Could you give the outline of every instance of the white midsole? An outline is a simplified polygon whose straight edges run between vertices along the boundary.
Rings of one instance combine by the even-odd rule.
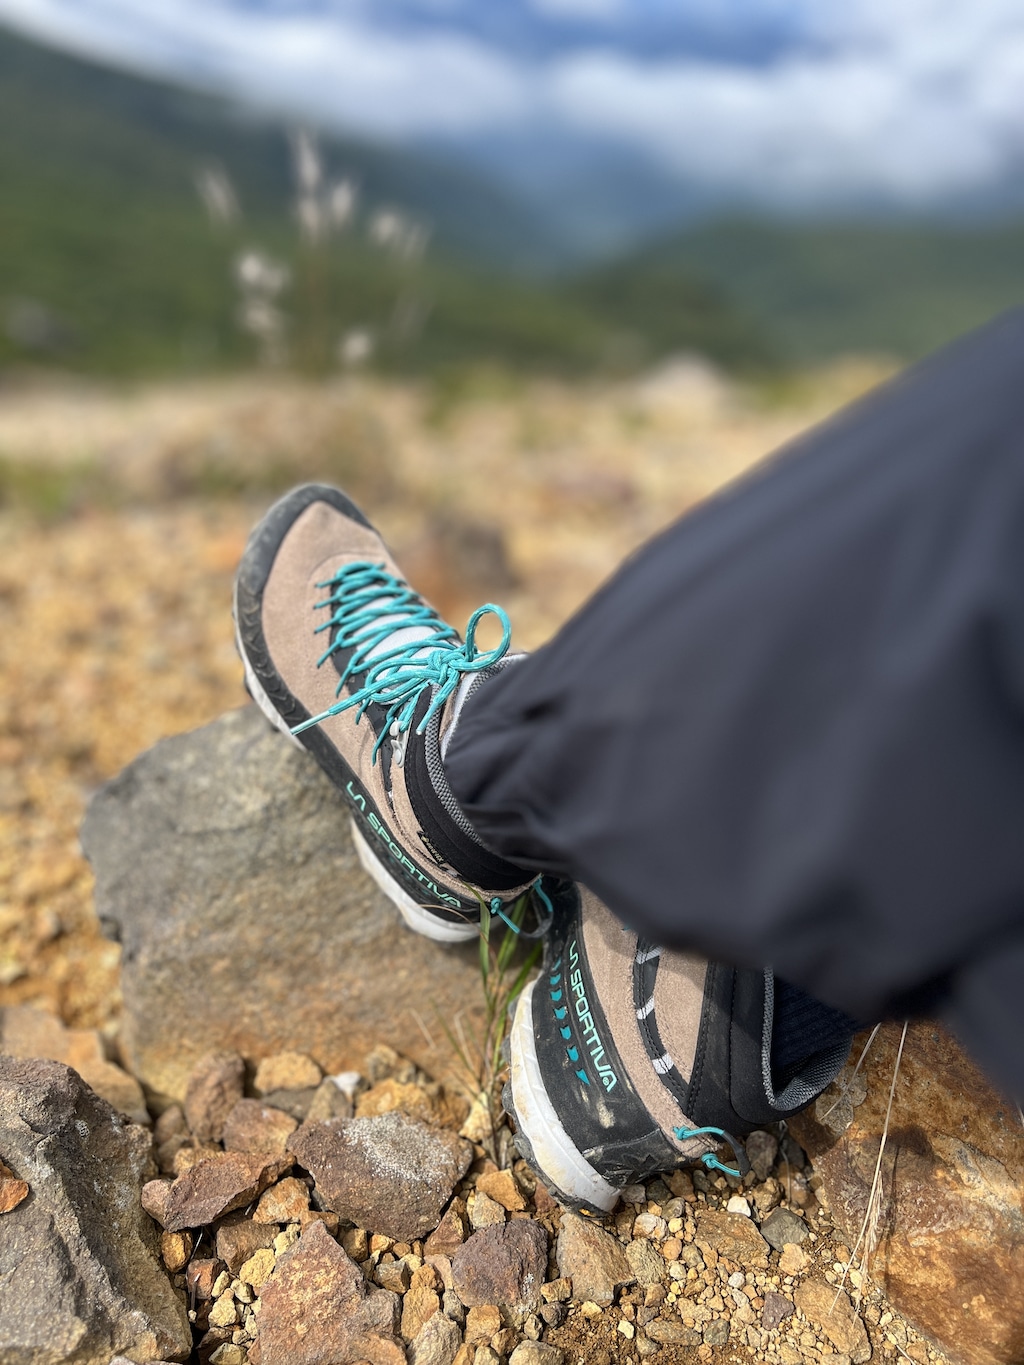
[[[383,893],[395,904],[407,926],[415,932],[436,942],[450,944],[467,942],[480,936],[478,925],[468,922],[463,924],[443,919],[416,902],[412,897],[388,872],[365,839],[353,819],[351,824],[353,841],[361,864]]]
[[[510,1034],[510,1081],[516,1117],[520,1128],[529,1142],[537,1165],[545,1178],[563,1194],[602,1212],[610,1212],[619,1199],[619,1190],[610,1184],[587,1162],[563,1127],[545,1089],[537,1054],[533,1021],[532,998],[537,982],[531,982],[522,993],[516,1009]]]

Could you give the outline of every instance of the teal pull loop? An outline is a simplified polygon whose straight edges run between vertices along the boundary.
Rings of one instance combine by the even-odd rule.
[[[722,1163],[711,1153],[706,1153],[701,1157],[701,1161],[707,1170],[716,1169],[728,1175],[740,1178],[741,1174],[739,1170],[727,1166]]]
[[[525,940],[532,940],[543,938],[547,933],[554,915],[554,909],[550,898],[542,885],[542,877],[538,877],[529,888],[541,902],[546,914],[535,930],[525,931],[506,914],[500,897],[494,896],[490,903],[490,914],[499,918],[518,936]]]
[[[691,1128],[678,1127],[672,1131],[678,1140],[683,1141],[704,1135],[713,1136],[732,1147],[737,1160],[737,1169],[723,1165],[712,1152],[704,1153],[699,1159],[708,1171],[714,1169],[736,1178],[741,1178],[749,1171],[750,1167],[741,1143],[725,1130],[712,1126]]]
[[[490,909],[491,915],[500,918],[510,930],[517,935],[521,935],[521,929],[504,911],[502,901],[500,897],[496,896],[490,901]]]

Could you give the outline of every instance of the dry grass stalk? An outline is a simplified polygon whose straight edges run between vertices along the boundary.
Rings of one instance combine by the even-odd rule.
[[[882,1207],[882,1164],[889,1131],[893,1102],[909,1025],[909,1021],[904,1021],[893,1070],[884,1122],[864,1216],[855,1245],[839,1282],[833,1308],[843,1288],[847,1275],[854,1260],[860,1258],[861,1281],[856,1287],[855,1301],[859,1306],[870,1271],[870,1260],[877,1246]],[[868,1040],[869,1046],[879,1025]]]
[[[874,1027],[866,1041],[852,1073],[841,1082],[840,1092],[829,1108],[822,1116],[822,1121],[828,1118],[841,1101],[849,1092],[850,1085],[859,1072],[864,1061],[881,1027],[881,1023],[877,1023]]]

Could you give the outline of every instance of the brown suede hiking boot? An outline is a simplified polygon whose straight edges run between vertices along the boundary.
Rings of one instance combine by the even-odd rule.
[[[465,642],[406,584],[378,533],[342,492],[309,484],[291,491],[275,504],[251,534],[237,575],[235,599],[236,636],[250,694],[273,725],[310,751],[347,800],[352,811],[355,842],[363,865],[414,930],[442,943],[475,938],[482,910],[508,920],[535,878],[494,855],[481,844],[448,787],[441,760],[442,744],[471,685],[505,663],[510,634],[507,618],[498,606],[483,606],[471,617]],[[501,646],[480,652],[473,641],[477,621],[485,613],[496,613],[505,628]]]
[[[697,1163],[740,1176],[748,1168],[739,1136],[805,1108],[837,1075],[848,1054],[855,1023],[763,971],[728,967],[692,954],[663,950],[636,937],[585,887],[544,878],[554,908],[543,970],[519,997],[507,1047],[510,1069],[503,1103],[517,1125],[516,1147],[562,1203],[602,1214],[615,1206],[621,1189],[682,1165]]]

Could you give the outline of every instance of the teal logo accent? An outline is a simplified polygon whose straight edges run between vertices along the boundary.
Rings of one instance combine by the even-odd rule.
[[[550,969],[549,982],[549,994],[555,1019],[560,1025],[559,1032],[563,1041],[570,1044],[573,1034],[572,1025],[561,1022],[566,1020],[569,1013],[569,1004],[559,1005],[565,994],[562,984],[563,975],[560,969],[562,960],[560,956]],[[566,1046],[567,1059],[574,1068],[577,1079],[588,1087],[593,1083],[586,1070],[579,1066],[581,1056],[579,1048],[575,1045]],[[610,1067],[602,1066],[603,1056],[603,1049],[596,1058],[599,1074],[606,1070],[610,1072]],[[602,1081],[606,1089],[611,1088],[608,1077],[602,1074]],[[573,980],[574,995],[580,994]],[[570,956],[574,963],[576,959],[571,951]],[[616,1082],[612,1078],[611,1086]]]
[[[401,847],[392,837],[386,826],[372,810],[367,810],[366,798],[349,780],[346,790],[350,800],[364,818],[371,829],[385,844],[392,858],[406,875],[411,875],[421,884],[438,900],[458,910],[464,909],[462,902],[455,897],[443,891],[412,861]]]
[[[574,940],[569,947],[569,957],[570,973],[569,980],[578,1027],[582,1032],[581,1041],[593,1063],[605,1090],[610,1092],[617,1084],[617,1076],[607,1057],[607,1052],[591,1010],[587,995],[587,987],[581,966],[577,944]]]

